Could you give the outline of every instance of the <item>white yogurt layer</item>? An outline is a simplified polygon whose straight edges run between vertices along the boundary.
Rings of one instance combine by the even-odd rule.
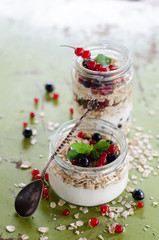
[[[77,188],[69,185],[62,181],[62,180],[59,175],[55,174],[54,170],[50,167],[49,170],[49,180],[52,187],[56,194],[61,198],[73,204],[83,206],[94,206],[103,204],[111,201],[120,195],[124,190],[127,184],[128,176],[128,171],[125,172],[122,176],[119,181],[115,183],[111,183],[104,188],[91,189]]]

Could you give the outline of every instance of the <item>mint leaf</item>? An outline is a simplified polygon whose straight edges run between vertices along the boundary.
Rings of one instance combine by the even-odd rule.
[[[105,141],[100,141],[98,142],[94,145],[93,150],[96,150],[98,153],[106,151],[109,149],[110,143]]]
[[[95,59],[96,62],[101,64],[103,67],[108,66],[111,62],[112,59],[107,57],[106,56],[102,54],[98,54],[96,58]]]
[[[96,160],[100,159],[100,155],[99,154],[96,150],[92,150],[90,154],[93,159]]]
[[[93,149],[93,145],[91,145],[84,143],[75,143],[71,144],[72,149],[76,151],[78,153],[86,155],[89,155],[90,153]]]
[[[73,150],[70,150],[67,154],[67,159],[71,160],[69,161],[76,160],[80,157],[80,155],[77,151]]]

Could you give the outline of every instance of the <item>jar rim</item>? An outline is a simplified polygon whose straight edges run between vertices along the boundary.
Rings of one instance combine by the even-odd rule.
[[[120,139],[122,142],[123,148],[121,153],[116,160],[111,163],[105,165],[100,167],[91,167],[87,168],[74,165],[62,159],[58,154],[54,160],[60,167],[66,170],[70,170],[71,172],[78,173],[86,173],[91,175],[92,174],[97,174],[100,172],[105,173],[109,173],[113,171],[119,167],[124,161],[127,155],[127,143],[126,138],[122,131],[117,127],[113,124],[107,121],[102,119],[90,118],[86,118],[85,121],[90,120],[94,120],[99,122],[102,124],[109,126],[112,130],[116,130],[120,135]],[[78,120],[79,119],[74,119],[69,121],[68,121],[63,124],[53,133],[52,138],[50,144],[49,151],[50,149],[49,157],[51,156],[52,152],[55,152],[56,148],[55,150],[56,139],[59,132],[64,129],[69,125],[71,125],[72,128],[75,125]]]
[[[115,41],[108,41],[103,40],[98,43],[91,43],[91,45],[86,45],[84,48],[88,50],[93,51],[100,47],[101,48],[106,50],[108,50],[110,46],[113,49],[117,51],[117,50],[121,49],[127,58],[127,61],[120,67],[116,70],[113,70],[105,72],[94,71],[83,67],[80,63],[82,62],[82,57],[80,57],[74,56],[73,61],[73,65],[77,72],[81,75],[85,77],[96,78],[106,81],[106,80],[110,81],[120,77],[124,75],[131,67],[132,63],[132,59],[130,51],[123,45]]]

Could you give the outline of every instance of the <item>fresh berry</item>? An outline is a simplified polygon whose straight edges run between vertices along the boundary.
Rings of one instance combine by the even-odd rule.
[[[39,98],[34,98],[34,102],[37,103],[39,102]]]
[[[114,66],[113,68],[112,66],[110,70],[112,71],[115,70],[119,69],[118,68]]]
[[[142,202],[138,202],[137,205],[139,208],[143,208],[144,207],[144,203]]]
[[[115,231],[116,233],[120,233],[123,232],[124,229],[122,225],[119,224],[115,226]]]
[[[105,141],[111,143],[109,144],[113,144],[115,143],[111,140],[107,140]]]
[[[106,158],[107,157],[107,153],[105,152],[101,152],[100,155],[100,157],[105,157]]]
[[[107,94],[107,90],[105,88],[101,88],[100,91],[101,96],[102,95],[106,95]]]
[[[45,180],[48,181],[49,179],[49,174],[47,173],[45,173]]]
[[[81,157],[78,161],[78,166],[84,167],[88,167],[89,166],[89,162],[88,158],[84,157]]]
[[[132,193],[132,197],[136,200],[141,200],[145,198],[145,195],[143,191],[139,189],[135,189]]]
[[[87,88],[90,88],[92,84],[91,81],[85,80],[84,80],[82,84]]]
[[[114,68],[114,64],[110,64],[109,67],[110,71],[111,70]]]
[[[53,84],[49,83],[46,83],[45,86],[46,91],[48,92],[52,92],[54,89],[54,88]]]
[[[96,78],[92,83],[92,86],[95,87],[100,87],[102,83],[101,82],[100,80],[99,82]]]
[[[79,138],[84,138],[85,136],[86,135],[82,132],[79,132],[78,135]]]
[[[100,163],[102,163],[102,165],[105,165],[107,161],[106,157],[101,157],[99,160]]]
[[[103,67],[100,69],[100,72],[107,72],[107,69]]]
[[[35,177],[36,181],[38,179],[41,179],[41,175],[39,174],[38,173]]]
[[[105,89],[107,92],[107,94],[109,94],[113,93],[113,89],[112,85],[107,85],[106,84]]]
[[[35,117],[35,113],[34,112],[30,112],[30,118],[34,118]]]
[[[23,130],[23,134],[25,138],[30,138],[32,135],[32,130],[28,127],[27,127]]]
[[[72,115],[74,111],[73,108],[70,108],[70,112]]]
[[[92,59],[84,59],[82,63],[85,68],[88,68],[88,62]]]
[[[113,154],[117,153],[116,152],[116,146],[114,144],[110,144],[110,146],[108,150]]]
[[[102,140],[102,138],[101,134],[97,133],[94,133],[92,137],[92,140],[95,140],[97,142],[101,140]]]
[[[90,142],[91,143],[89,144],[94,146],[96,143],[96,141],[95,140],[91,140]]]
[[[63,211],[63,215],[66,216],[68,216],[70,212],[68,209],[64,209]]]
[[[97,162],[97,165],[95,166],[100,167],[104,165],[101,163],[101,162]]]
[[[97,71],[101,71],[102,65],[100,63],[96,63],[95,69],[93,70]]]
[[[109,212],[109,206],[105,204],[103,204],[100,208],[100,210],[102,214],[107,214],[105,213]]]
[[[112,162],[118,158],[119,157],[115,154],[109,154],[107,157],[107,162],[108,164]]]
[[[84,49],[80,47],[79,47],[75,49],[75,52],[76,56],[82,56]]]
[[[94,70],[96,65],[96,61],[92,60],[88,61],[88,69],[93,70]]]
[[[49,191],[49,189],[48,188],[44,188],[43,190],[43,194],[46,195],[48,195]]]
[[[105,107],[105,102],[98,102],[98,109],[104,109]]]
[[[23,122],[23,127],[27,127],[28,126],[28,122]]]
[[[96,87],[91,87],[91,90],[92,94],[98,94],[98,88]]]
[[[71,161],[72,165],[77,165],[78,163],[78,161],[77,160],[73,160]]]
[[[47,201],[49,199],[49,195],[44,195],[44,197]]]
[[[86,59],[90,58],[91,54],[89,50],[84,50],[82,54],[82,56],[85,60]]]
[[[34,169],[33,169],[31,173],[34,178],[38,173],[39,175],[39,170],[36,168]]]
[[[89,222],[90,227],[94,227],[98,225],[99,223],[99,222],[98,218],[92,218]]]
[[[53,99],[55,99],[55,100],[59,98],[59,94],[58,93],[54,93],[53,95]]]

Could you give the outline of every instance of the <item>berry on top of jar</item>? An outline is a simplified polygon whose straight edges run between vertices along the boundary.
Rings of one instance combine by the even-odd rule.
[[[63,152],[62,151],[59,155],[67,161],[71,161],[72,165],[76,165],[82,167],[101,167],[112,162],[116,160],[120,154],[120,150],[118,145],[114,143],[111,139],[109,139],[105,136],[97,132],[93,133],[82,132],[78,132],[77,134],[72,137],[70,141],[68,141],[67,147],[64,152],[65,152],[65,157]]]

